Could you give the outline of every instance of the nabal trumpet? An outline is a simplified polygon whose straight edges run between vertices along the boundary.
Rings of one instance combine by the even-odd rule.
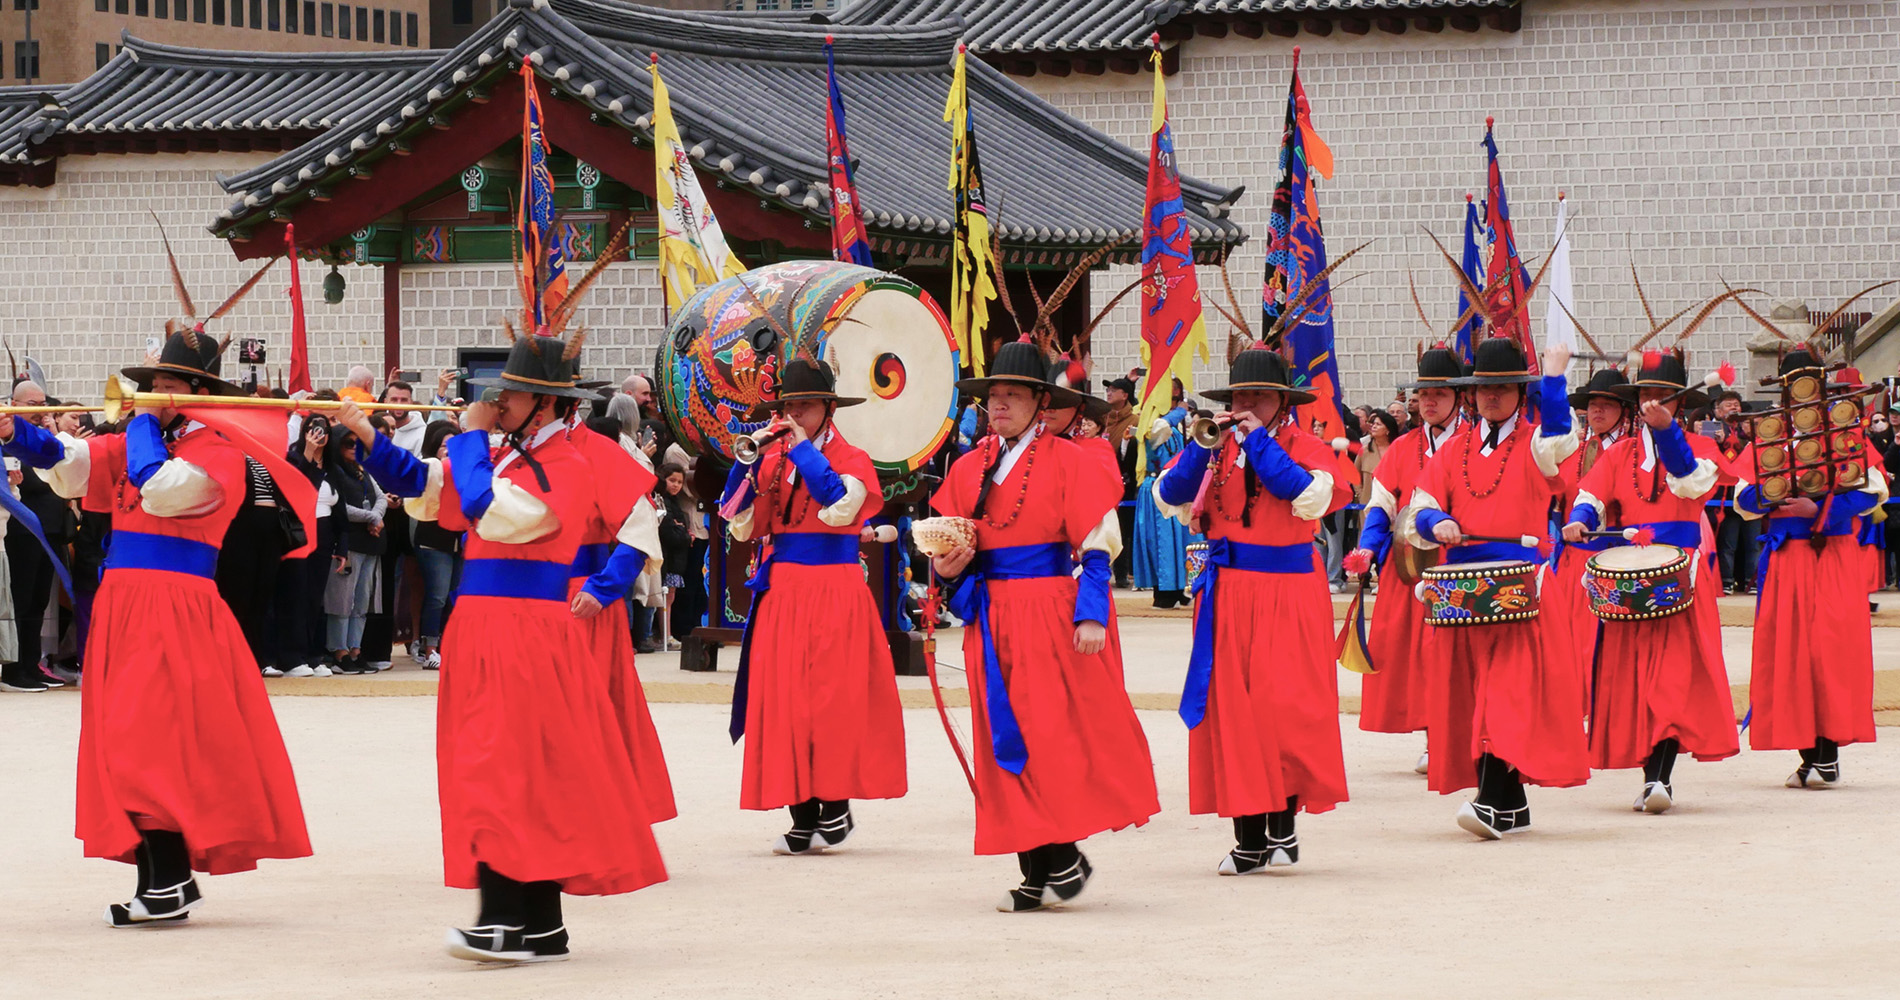
[[[1191,440],[1205,448],[1211,450],[1221,445],[1231,426],[1237,418],[1232,412],[1211,417],[1198,417],[1189,423],[1187,431]]]
[[[175,394],[139,391],[121,376],[112,376],[107,379],[104,391],[104,406],[73,408],[103,412],[107,421],[118,421],[139,407],[215,406],[224,407],[259,407],[286,410],[326,411],[339,409],[344,403],[340,400],[298,400],[245,396],[218,396]],[[358,407],[365,411],[393,410],[461,412],[467,408],[459,406],[407,403],[358,403]]]
[[[733,444],[733,454],[735,459],[742,464],[752,464],[756,462],[767,445],[788,435],[791,431],[791,427],[783,427],[776,430],[768,429],[735,438]]]

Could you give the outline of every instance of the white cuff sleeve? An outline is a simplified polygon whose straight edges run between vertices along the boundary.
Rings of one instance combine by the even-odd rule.
[[[85,442],[60,432],[57,436],[64,449],[64,459],[42,473],[43,477],[58,495],[66,499],[82,498],[88,490],[90,477],[90,448]]]
[[[1731,508],[1733,512],[1739,515],[1745,520],[1753,521],[1761,519],[1765,514],[1753,512],[1744,507],[1739,501],[1743,491],[1753,485],[1750,481],[1742,477],[1738,477],[1734,487],[1734,495],[1736,499]]]
[[[822,523],[832,527],[843,527],[855,521],[867,498],[867,491],[865,485],[854,477],[841,474],[840,479],[846,490],[845,496],[835,503],[821,509],[817,516]]]
[[[1324,517],[1331,504],[1334,487],[1334,481],[1330,473],[1316,470],[1309,470],[1312,480],[1307,488],[1291,500],[1292,511],[1299,518],[1310,521],[1315,521]]]
[[[1701,498],[1713,491],[1719,472],[1714,463],[1708,459],[1698,459],[1694,471],[1684,478],[1666,474],[1666,482],[1671,492],[1679,498],[1692,500]]]
[[[1869,493],[1877,498],[1877,505],[1884,505],[1890,497],[1890,487],[1885,472],[1877,466],[1869,468],[1866,482],[1861,489],[1861,492]]]
[[[1111,510],[1104,517],[1102,521],[1085,536],[1079,549],[1103,551],[1107,553],[1111,561],[1118,557],[1123,547],[1123,541],[1120,534],[1119,518],[1115,510]]]
[[[1581,441],[1574,427],[1564,435],[1546,437],[1541,432],[1531,435],[1531,452],[1535,463],[1540,472],[1548,477],[1557,475],[1562,462],[1579,449]]]
[[[1157,446],[1165,442],[1172,436],[1173,426],[1163,417],[1157,417],[1151,424],[1147,433],[1146,438],[1149,443]]]
[[[1163,500],[1160,492],[1161,478],[1156,476],[1150,491],[1159,511],[1163,517],[1169,517],[1173,518],[1185,526],[1192,528],[1192,517],[1193,501],[1180,505],[1170,504]]]
[[[1606,530],[1610,527],[1604,523],[1605,515],[1605,503],[1588,491],[1580,490],[1575,501],[1572,505],[1573,510],[1579,506],[1587,506],[1595,510],[1597,517],[1597,528]],[[1567,509],[1563,514],[1565,524],[1574,523]]]
[[[651,498],[644,498],[635,504],[631,513],[616,535],[616,540],[638,550],[647,556],[649,562],[656,563],[663,558],[661,543],[658,534],[658,513]]]
[[[419,497],[406,498],[403,502],[404,509],[411,518],[418,521],[434,521],[439,520],[440,496],[443,485],[442,463],[438,459],[431,458],[423,460],[428,467],[427,482],[423,493]]]
[[[1396,521],[1398,510],[1396,498],[1383,483],[1373,478],[1366,506],[1367,511],[1375,509],[1382,510],[1386,513],[1389,520]]]
[[[561,526],[559,519],[542,500],[511,482],[498,476],[492,480],[493,501],[475,525],[476,534],[484,540],[507,544],[527,544],[547,537],[559,531]]]
[[[165,461],[140,489],[141,507],[149,514],[160,517],[187,517],[202,516],[218,509],[224,502],[224,489],[205,470],[183,459],[173,458]]]
[[[1426,491],[1415,487],[1412,492],[1410,504],[1402,510],[1396,521],[1396,526],[1399,539],[1403,542],[1419,549],[1431,549],[1439,547],[1436,539],[1418,534],[1415,514],[1419,511],[1426,509],[1443,511],[1442,505]]]
[[[734,540],[743,542],[751,539],[753,532],[756,503],[748,505],[738,514],[726,522],[729,534]]]

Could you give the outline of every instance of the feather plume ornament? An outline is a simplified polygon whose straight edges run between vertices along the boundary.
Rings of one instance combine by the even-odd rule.
[[[1714,311],[1724,302],[1738,297],[1739,293],[1734,290],[1726,290],[1710,299],[1676,337],[1673,344],[1680,345],[1713,315]]]
[[[1649,342],[1695,308],[1697,304],[1692,302],[1657,326],[1629,348],[1629,355],[1635,355],[1642,351]]]
[[[610,239],[608,243],[579,281],[573,285],[554,310],[549,319],[547,335],[558,337],[566,328],[580,305],[585,294],[606,268],[620,256],[625,239],[634,221],[631,215],[627,221]]]
[[[1562,300],[1553,296],[1551,300],[1556,302],[1560,308],[1570,320],[1578,333],[1596,354],[1606,358],[1610,357]]]
[[[1142,279],[1137,277],[1114,295],[1095,315],[1075,339],[1071,349],[1087,354],[1087,346],[1091,344],[1093,333],[1124,298],[1142,285]]]
[[[1002,244],[1002,227],[1000,223],[1000,199],[997,204],[991,206],[991,248],[991,259],[995,267],[1001,269],[1005,262]],[[1020,331],[1022,324],[1014,305],[1013,298],[1008,290],[1007,279],[996,283],[997,298],[1011,321],[1012,326]]]
[[[1026,332],[1033,343],[1046,354],[1055,354],[1059,349],[1058,336],[1054,322],[1055,313],[1065,302],[1083,277],[1112,251],[1131,237],[1124,234],[1085,255],[1073,265],[1046,299],[1041,296],[1030,274],[1025,270],[1026,282],[1036,309],[1035,317]]]
[[[1657,323],[1656,317],[1648,300],[1636,266],[1633,254],[1630,261],[1630,273],[1640,302],[1646,317],[1652,328],[1656,327]]]
[[[1454,259],[1442,242],[1430,228],[1422,227],[1456,277],[1458,285],[1466,296],[1469,303],[1466,314],[1454,325],[1455,329],[1469,319],[1473,310],[1482,316],[1486,327],[1494,329],[1500,325],[1489,309],[1487,295],[1470,279],[1459,262]]]
[[[252,291],[264,276],[282,257],[275,257],[268,261],[203,320],[197,324],[197,329],[202,330],[205,324],[221,318],[227,314]]]
[[[187,289],[179,265],[165,229],[155,212],[147,209],[160,232],[161,239],[167,256],[173,290],[186,318],[195,320],[197,316],[196,308]]]
[[[1408,285],[1413,303],[1419,319],[1433,337],[1437,339],[1437,332],[1429,320],[1420,300],[1416,287],[1415,274],[1408,269]],[[1421,343],[1421,356],[1423,348]]]
[[[563,351],[562,356],[563,360],[572,361],[578,357],[590,331],[587,326],[584,324],[577,328],[573,336],[569,338]]]
[[[1216,307],[1239,331],[1249,342],[1254,339],[1250,325],[1245,321],[1245,311],[1240,305],[1228,269],[1228,261],[1233,247],[1232,243],[1223,247],[1223,252],[1218,264],[1224,290],[1232,312]]]
[[[1730,291],[1737,293],[1733,301],[1754,321],[1785,343],[1791,341],[1787,334],[1743,300],[1740,296],[1747,293],[1766,294],[1763,290],[1751,288],[1735,289],[1724,280],[1724,287]]]
[[[1865,288],[1842,302],[1816,326],[1816,331],[1824,331],[1830,329],[1835,321],[1839,319],[1854,302],[1875,291],[1900,282],[1900,279],[1892,279]]]
[[[1277,349],[1286,330],[1304,318],[1309,301],[1332,273],[1352,257],[1372,244],[1375,240],[1367,240],[1346,252],[1304,283],[1301,294],[1286,307],[1271,328],[1265,332],[1258,343],[1266,344],[1272,349]]]
[[[502,324],[511,344],[520,338],[513,317],[504,315],[502,319]]]

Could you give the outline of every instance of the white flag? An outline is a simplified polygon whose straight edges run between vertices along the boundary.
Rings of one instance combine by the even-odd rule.
[[[1566,346],[1574,353],[1577,348],[1577,331],[1571,316],[1577,307],[1572,297],[1572,278],[1570,258],[1570,246],[1566,224],[1566,202],[1560,193],[1557,208],[1556,231],[1558,238],[1551,256],[1548,289],[1549,298],[1545,326],[1545,347],[1560,343]],[[1565,373],[1574,370],[1577,363],[1574,357]]]

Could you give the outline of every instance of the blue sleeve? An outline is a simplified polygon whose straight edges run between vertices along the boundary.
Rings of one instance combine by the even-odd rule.
[[[127,424],[125,431],[128,477],[134,486],[142,487],[170,457],[164,442],[161,429],[155,416],[148,414],[140,414]]]
[[[1651,429],[1651,437],[1655,442],[1658,455],[1669,475],[1678,478],[1686,477],[1695,471],[1697,462],[1689,443],[1680,425],[1672,423],[1661,431]]]
[[[1359,538],[1358,547],[1372,552],[1375,567],[1383,564],[1389,553],[1392,543],[1391,525],[1389,516],[1383,508],[1375,507],[1367,507]]]
[[[366,455],[359,444],[358,452],[362,466],[368,471],[383,491],[405,497],[419,497],[427,491],[428,469],[427,464],[391,441],[378,435]]]
[[[604,606],[621,599],[628,593],[644,566],[646,554],[623,542],[616,544],[603,568],[588,578],[582,589]]]
[[[1272,495],[1281,500],[1291,500],[1301,494],[1313,481],[1312,474],[1297,464],[1272,435],[1263,429],[1249,434],[1243,443],[1252,473]]]
[[[487,434],[481,431],[467,431],[450,438],[446,444],[451,472],[464,516],[471,521],[479,519],[493,502],[494,497],[492,483],[494,472]]]
[[[1859,491],[1834,495],[1829,503],[1823,533],[1829,535],[1848,535],[1857,533],[1857,527],[1854,523],[1854,519],[1869,512],[1875,505],[1876,498],[1871,494]]]
[[[1572,431],[1572,412],[1568,404],[1567,381],[1562,373],[1543,376],[1539,404],[1542,424],[1539,436],[1548,437],[1560,437]]]
[[[1173,465],[1160,474],[1158,491],[1161,501],[1171,505],[1178,506],[1191,503],[1197,495],[1204,479],[1205,471],[1213,453],[1197,443],[1190,441]]]
[[[0,450],[4,455],[18,459],[25,466],[41,469],[50,468],[65,458],[64,447],[54,434],[23,419],[16,419],[14,425],[14,435]]]
[[[1753,514],[1762,515],[1769,513],[1772,508],[1762,500],[1758,486],[1752,483],[1737,492],[1734,503],[1736,508]]]
[[[1433,532],[1437,524],[1454,520],[1445,512],[1430,508],[1420,508],[1414,517],[1415,527],[1419,535],[1427,539],[1434,538]]]
[[[1091,549],[1081,552],[1081,572],[1078,582],[1074,621],[1078,623],[1085,621],[1092,621],[1106,626],[1108,622],[1110,596],[1111,564],[1108,553],[1100,550]]]
[[[789,456],[800,475],[804,477],[808,491],[821,505],[828,507],[843,499],[847,492],[842,480],[820,450],[808,440],[797,444],[790,449]]]
[[[1570,510],[1566,523],[1582,523],[1587,530],[1598,530],[1600,525],[1598,510],[1593,505],[1579,503]]]
[[[736,494],[743,490],[746,494],[740,509],[751,506],[756,492],[750,472],[751,466],[741,463],[735,462],[729,471],[726,483],[717,506],[723,509]]]

